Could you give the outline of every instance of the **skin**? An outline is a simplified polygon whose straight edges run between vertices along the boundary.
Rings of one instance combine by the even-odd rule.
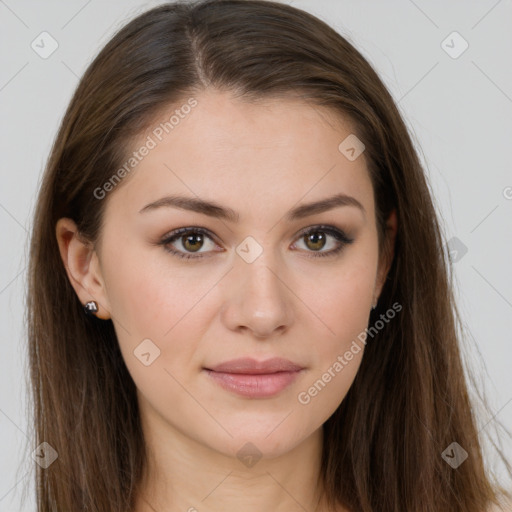
[[[99,302],[99,318],[112,318],[126,365],[137,387],[142,421],[149,452],[149,469],[137,501],[136,512],[172,510],[189,511],[327,510],[317,480],[321,461],[322,425],[338,407],[356,376],[364,351],[360,351],[308,404],[301,404],[296,397],[317,381],[368,325],[371,306],[378,299],[393,256],[379,256],[373,191],[363,154],[351,162],[337,148],[352,131],[349,121],[294,97],[248,103],[225,92],[209,90],[195,96],[199,104],[137,166],[105,199],[104,225],[99,240],[94,245],[81,240],[71,219],[60,219],[55,230],[68,275],[83,305],[90,300]],[[201,368],[246,355],[261,360],[276,356],[288,358],[306,368],[289,387],[274,397],[253,399],[232,394],[213,382]],[[139,213],[144,206],[172,193],[211,200],[240,213],[238,224],[177,208],[161,207]],[[204,237],[199,252],[207,255],[201,259],[179,259],[157,243],[173,230],[183,227],[205,227],[213,238]],[[336,193],[351,195],[363,205],[365,213],[352,206],[339,207],[287,223],[284,214],[297,205],[329,197]],[[355,240],[332,257],[315,257],[315,253],[331,251],[339,243],[329,234],[324,244],[304,241],[301,230],[321,224],[333,225]],[[160,355],[147,367],[132,352],[148,337],[160,350]],[[250,264],[235,251],[248,235],[255,239],[264,252]],[[236,454],[248,441],[258,448],[263,457],[252,467],[245,466]],[[388,239],[394,248],[397,221],[394,211],[388,221]],[[197,255],[182,237],[172,242],[172,248]],[[134,145],[135,151],[151,132],[149,128]]]

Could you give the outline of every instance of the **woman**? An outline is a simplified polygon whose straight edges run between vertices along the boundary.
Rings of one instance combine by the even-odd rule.
[[[287,5],[257,0],[213,0],[162,5],[139,16],[116,34],[87,69],[66,112],[45,173],[37,205],[31,249],[29,301],[29,339],[37,440],[48,463],[37,468],[38,510],[136,511],[193,510],[424,511],[483,512],[498,504],[498,492],[485,470],[458,347],[457,312],[453,299],[440,229],[426,181],[407,131],[388,91],[366,60],[345,39],[315,17]]]

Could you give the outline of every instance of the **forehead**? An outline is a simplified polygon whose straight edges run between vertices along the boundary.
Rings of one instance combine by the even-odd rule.
[[[230,92],[206,91],[193,97],[196,106],[187,109],[183,106],[194,104],[189,97],[161,111],[132,145],[131,151],[138,152],[144,146],[150,147],[130,170],[129,175],[111,198],[113,203],[121,201],[127,207],[156,199],[165,193],[183,193],[224,203],[243,214],[244,207],[253,209],[248,214],[260,215],[270,204],[278,203],[284,207],[298,203],[302,199],[310,201],[338,192],[357,196],[370,210],[374,205],[368,203],[372,190],[363,154],[351,162],[339,149],[340,143],[354,134],[350,120],[328,109],[294,97],[266,98],[250,101],[236,97]]]

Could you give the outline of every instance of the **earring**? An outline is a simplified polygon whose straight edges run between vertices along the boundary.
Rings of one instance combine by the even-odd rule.
[[[85,304],[84,308],[84,312],[88,315],[90,316],[95,315],[98,311],[98,305],[96,301],[90,301]]]
[[[377,303],[374,303],[372,306],[371,310],[374,311],[376,309],[377,305]]]

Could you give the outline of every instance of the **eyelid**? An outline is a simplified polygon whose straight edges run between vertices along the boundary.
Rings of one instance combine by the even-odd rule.
[[[166,248],[168,245],[184,236],[185,235],[190,233],[203,235],[209,238],[218,245],[216,238],[208,229],[194,226],[179,228],[171,231],[162,237],[161,241],[156,245],[162,245],[170,253],[179,257],[183,254],[182,258],[196,259],[203,258],[206,253],[189,253]]]
[[[349,237],[345,230],[336,226],[327,224],[315,224],[302,229],[295,235],[295,238],[299,238],[309,233],[317,231],[329,233],[332,236],[338,235],[342,238],[348,243],[350,243],[354,240],[350,237]]]
[[[295,236],[297,240],[299,240],[308,233],[323,232],[336,239],[338,246],[334,249],[327,251],[304,251],[309,254],[309,257],[334,257],[340,253],[346,246],[352,244],[356,239],[348,235],[345,230],[332,225],[320,224],[316,224],[303,229]]]

